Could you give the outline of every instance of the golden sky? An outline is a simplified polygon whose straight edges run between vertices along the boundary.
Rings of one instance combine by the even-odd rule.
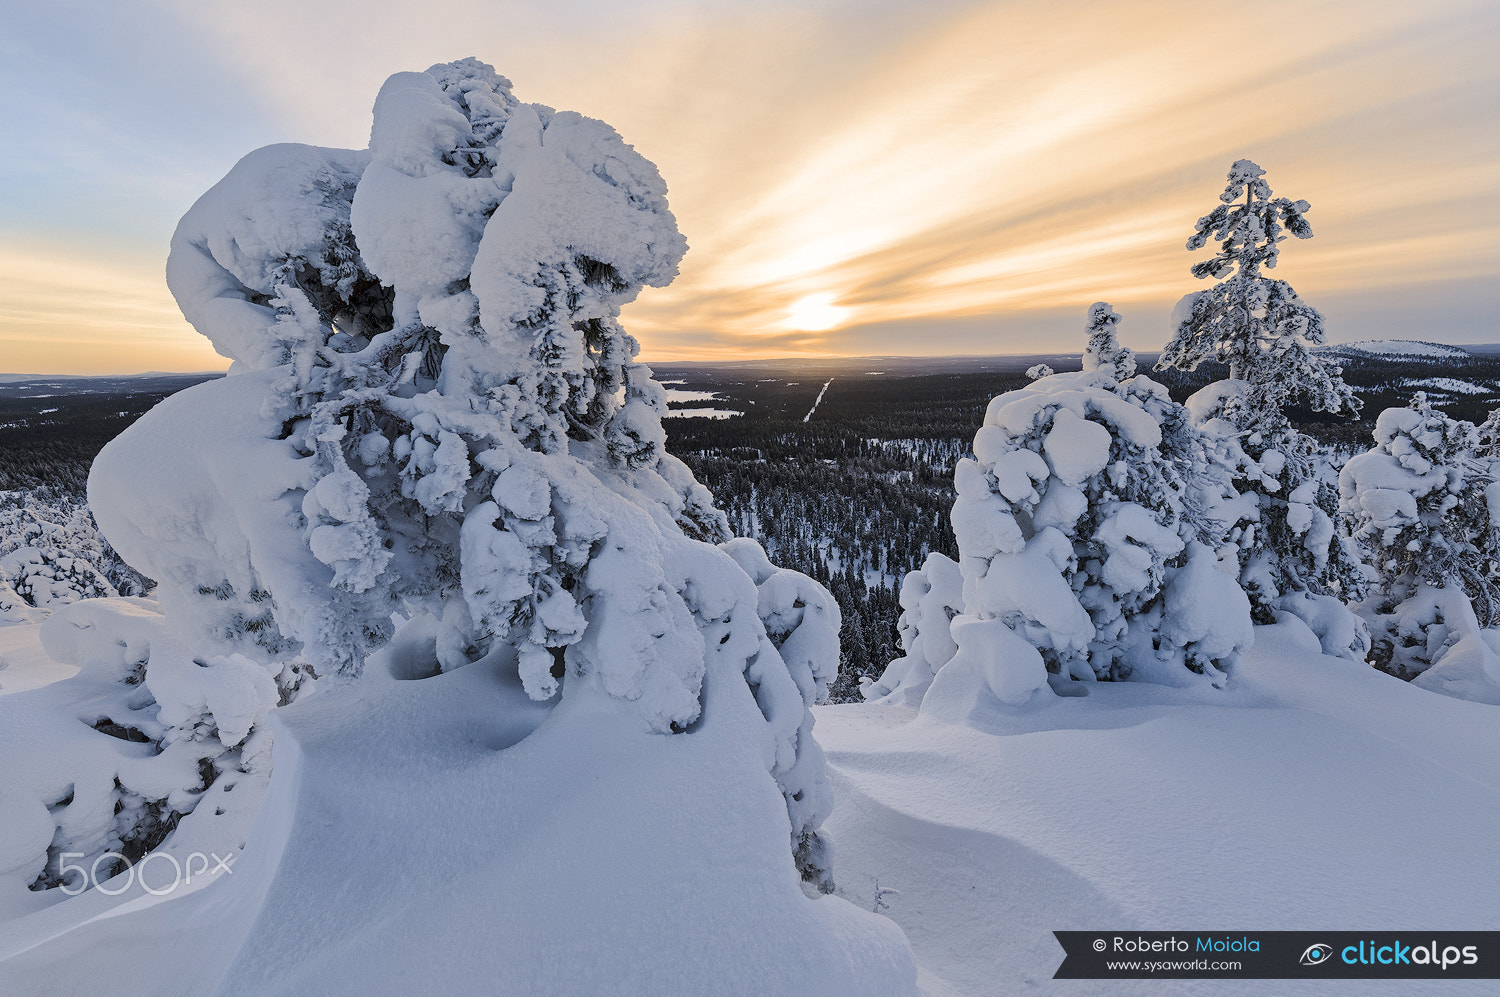
[[[166,3],[137,18],[100,3],[95,18],[31,11],[0,46],[10,104],[0,121],[12,141],[0,182],[0,371],[84,372],[219,368],[224,364],[180,318],[160,277],[169,234],[184,209],[248,150],[278,140],[362,148],[374,94],[386,74],[473,54],[512,78],[519,97],[604,118],[661,168],[690,250],[672,287],[646,290],[624,316],[649,358],[1078,351],[1088,303],[1109,299],[1125,317],[1121,338],[1140,349],[1162,345],[1171,303],[1197,287],[1184,244],[1195,220],[1214,205],[1231,161],[1256,159],[1278,194],[1310,200],[1315,239],[1286,246],[1278,275],[1327,315],[1332,339],[1401,335],[1458,342],[1500,342],[1491,296],[1500,289],[1500,9],[1491,3],[1296,2],[1230,7],[1173,0],[990,3],[573,1],[547,3]]]

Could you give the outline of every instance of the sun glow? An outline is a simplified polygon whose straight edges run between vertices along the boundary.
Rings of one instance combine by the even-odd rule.
[[[289,140],[362,148],[374,94],[388,74],[474,53],[516,81],[516,96],[606,120],[659,168],[690,251],[671,286],[646,290],[622,315],[647,360],[921,352],[954,353],[1074,348],[1088,303],[1108,299],[1127,315],[1122,337],[1135,348],[1159,347],[1173,301],[1197,289],[1183,243],[1239,157],[1260,162],[1277,194],[1310,200],[1315,239],[1288,251],[1283,274],[1307,301],[1327,308],[1331,339],[1368,338],[1376,327],[1476,343],[1495,339],[1487,307],[1500,271],[1500,227],[1490,206],[1500,197],[1492,128],[1500,103],[1500,67],[1491,56],[1500,20],[1479,0],[1332,0],[1324,4],[1257,0],[1265,23],[1296,23],[1256,60],[1223,60],[1233,22],[1198,0],[956,0],[882,4],[835,0],[732,5],[685,0],[568,0],[555,4],[441,0],[446,16],[394,0],[363,0],[359,58],[330,62],[321,55],[347,39],[350,0],[265,0],[252,7],[167,0],[162,23],[118,25],[140,35],[108,49],[127,63],[80,59],[71,68],[85,89],[124,88],[116,103],[80,106],[31,83],[50,77],[48,39],[19,40],[7,71],[22,89],[14,155],[0,160],[0,370],[202,368],[223,363],[177,314],[160,276],[170,226],[197,195],[253,147]],[[114,142],[108,167],[74,153],[78,133]],[[184,102],[175,81],[200,77],[210,98]],[[237,127],[194,130],[232,104]],[[258,29],[269,18],[298,23],[298,32],[269,34]],[[204,62],[154,64],[163,52],[199,53]],[[571,59],[556,58],[556,39],[567,38]]]
[[[785,325],[789,330],[807,332],[819,332],[829,330],[846,323],[853,313],[851,309],[834,304],[834,295],[827,293],[819,293],[805,296],[795,301],[788,310]]]

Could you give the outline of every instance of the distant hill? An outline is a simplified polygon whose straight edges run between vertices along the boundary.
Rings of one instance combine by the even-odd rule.
[[[1328,345],[1318,348],[1317,352],[1322,355],[1358,359],[1375,359],[1412,362],[1441,362],[1462,361],[1472,359],[1474,354],[1468,350],[1457,346],[1414,340],[1374,340],[1353,343]]]

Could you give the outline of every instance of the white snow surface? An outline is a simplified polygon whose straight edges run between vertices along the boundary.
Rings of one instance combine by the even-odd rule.
[[[809,422],[823,398],[832,382],[831,378],[823,384],[811,408],[802,421],[805,423]]]
[[[1262,628],[1227,689],[1177,689],[1145,683],[1091,683],[1085,697],[1048,697],[1021,710],[981,695],[960,723],[897,704],[816,707],[834,786],[837,897],[806,901],[790,867],[772,883],[747,878],[764,860],[785,863],[784,824],[772,820],[775,785],[733,753],[648,734],[583,700],[550,712],[524,695],[513,668],[499,659],[419,681],[399,681],[418,652],[405,645],[370,663],[364,697],[314,695],[273,714],[275,773],[257,814],[193,822],[177,850],[246,843],[230,873],[157,899],[136,888],[114,899],[93,891],[8,923],[0,937],[0,980],[8,994],[516,993],[856,993],[876,975],[862,960],[910,977],[891,925],[870,913],[877,884],[915,951],[917,982],[930,995],[985,995],[1043,988],[1062,957],[1053,929],[1389,929],[1462,930],[1493,923],[1499,862],[1491,838],[1500,816],[1500,756],[1491,707],[1433,694],[1359,664],[1319,654],[1316,636],[1290,618]],[[1216,983],[1215,994],[1488,994],[1486,981]],[[673,825],[636,819],[667,805],[712,815],[724,831],[717,842],[674,834]],[[1192,981],[1074,981],[1076,994],[1191,994],[1205,991]],[[3,630],[11,672],[49,668],[30,625]],[[707,709],[758,723],[742,683],[709,677]],[[813,939],[825,931],[866,940],[834,958]],[[693,947],[704,922],[737,942],[713,952]],[[754,778],[764,799],[752,806],[719,789]],[[560,867],[553,856],[564,839],[575,861]]]
[[[742,747],[766,722],[741,677],[723,660],[705,676],[705,708],[715,719],[690,734],[668,737],[649,733],[593,688],[582,688],[554,708],[525,695],[513,659],[500,654],[457,671],[413,681],[431,628],[419,628],[370,661],[357,695],[315,693],[273,714],[275,770],[258,813],[194,811],[167,848],[238,853],[229,874],[154,898],[135,886],[114,898],[95,889],[8,922],[0,936],[0,990],[8,994],[495,994],[911,994],[915,969],[905,942],[893,923],[834,896],[806,897],[787,849],[787,810],[761,759]],[[18,639],[32,627],[12,627],[5,636]]]
[[[1094,683],[1083,697],[1045,697],[1020,709],[983,696],[961,724],[903,706],[864,704],[817,707],[819,737],[827,752],[837,800],[828,828],[838,843],[837,892],[870,909],[878,881],[890,917],[903,927],[916,950],[920,983],[930,995],[1011,994],[1058,988],[1047,982],[1062,958],[1052,930],[1386,930],[1395,925],[1457,931],[1495,924],[1500,860],[1492,840],[1500,815],[1500,739],[1494,738],[1494,707],[1432,694],[1363,665],[1319,654],[1317,637],[1290,618],[1262,628],[1227,689],[1174,689],[1148,683]],[[1071,981],[1065,989],[1074,994],[1489,994],[1489,981],[1161,981]]]

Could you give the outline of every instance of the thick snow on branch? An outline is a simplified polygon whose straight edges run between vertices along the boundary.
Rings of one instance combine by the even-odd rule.
[[[119,633],[132,660],[127,680],[145,684],[131,711],[148,711],[163,743],[217,739],[209,760],[224,779],[223,753],[266,744],[268,702],[288,701],[310,668],[324,677],[312,702],[355,715],[399,677],[492,682],[523,698],[499,724],[538,731],[513,749],[538,773],[588,768],[596,751],[713,780],[735,773],[710,808],[680,789],[664,790],[659,807],[614,807],[633,822],[649,811],[662,825],[630,828],[629,840],[678,839],[691,851],[729,824],[776,831],[750,851],[779,857],[703,887],[714,904],[750,903],[757,924],[819,924],[813,946],[861,960],[864,989],[910,992],[911,962],[904,945],[842,901],[824,897],[811,919],[797,879],[831,892],[830,848],[819,832],[832,798],[809,707],[824,696],[838,669],[839,610],[829,593],[804,575],[774,567],[752,541],[728,542],[727,519],[684,464],[664,452],[666,397],[617,317],[642,288],[670,283],[685,250],[656,168],[603,122],[515,99],[507,80],[473,59],[391,77],[377,96],[367,152],[283,145],[252,152],[186,214],[173,240],[168,280],[188,319],[234,362],[229,378],[199,385],[161,404],[102,452],[90,477],[90,498],[105,532],[126,558],[157,580],[165,621],[153,620],[149,643],[100,615],[88,646],[62,652],[93,669]],[[152,848],[157,829],[206,790],[195,777],[168,796],[143,795],[128,839]],[[693,951],[726,953],[742,944],[709,917],[681,927]],[[422,735],[453,759],[510,750],[480,745],[460,730],[434,729]],[[577,978],[606,979],[637,953],[596,948]],[[54,804],[51,784],[23,791],[32,817]],[[565,867],[568,847],[599,849],[600,836],[552,843]],[[24,874],[53,868],[28,838]],[[591,783],[559,788],[561,798],[587,798]],[[610,812],[593,815],[613,834]]]

